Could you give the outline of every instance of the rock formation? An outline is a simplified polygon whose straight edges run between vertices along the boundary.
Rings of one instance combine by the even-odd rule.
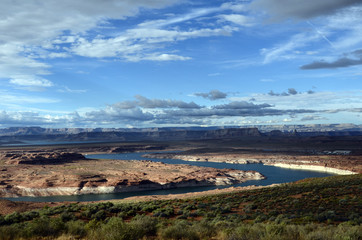
[[[272,152],[270,153],[266,152],[262,153],[260,151],[257,153],[225,153],[221,152],[217,153],[197,153],[193,154],[188,152],[186,153],[152,153],[143,155],[144,157],[164,159],[179,159],[187,161],[196,161],[223,162],[237,164],[262,163],[268,165],[272,165],[280,167],[310,170],[323,171],[339,174],[345,174],[362,173],[362,156],[324,155],[318,155],[288,154],[276,153]]]
[[[197,186],[224,185],[243,182],[249,180],[255,180],[264,178],[260,173],[252,171],[242,171],[230,169],[217,169],[184,165],[170,165],[157,162],[146,161],[104,160],[94,160],[84,159],[83,155],[72,153],[56,153],[52,154],[48,153],[27,153],[21,154],[18,153],[14,154],[3,154],[0,160],[1,164],[0,179],[0,197],[35,196],[70,195],[124,192]],[[55,159],[56,155],[60,159]]]

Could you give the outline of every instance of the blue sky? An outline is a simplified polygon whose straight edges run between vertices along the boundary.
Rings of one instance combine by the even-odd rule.
[[[138,127],[284,124],[347,123],[362,124],[362,2],[355,0],[288,0],[221,1],[155,0],[76,0],[19,1],[1,0],[0,21],[0,127],[20,126],[67,127]]]

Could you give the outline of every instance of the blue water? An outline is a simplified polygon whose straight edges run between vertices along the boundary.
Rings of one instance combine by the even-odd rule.
[[[195,162],[172,159],[161,159],[145,158],[141,156],[147,153],[133,153],[111,154],[101,154],[87,155],[86,158],[105,159],[130,160],[150,160],[156,162],[163,162],[169,164],[186,164],[196,166],[211,167],[220,169],[231,168],[241,170],[253,170],[259,172],[268,178],[261,180],[254,180],[232,185],[236,187],[240,186],[259,185],[263,186],[278,183],[284,183],[296,181],[307,178],[316,177],[323,177],[335,175],[333,174],[323,172],[302,170],[297,170],[277,167],[260,164],[234,164],[226,163],[204,162]],[[162,190],[154,190],[138,192],[106,194],[91,194],[72,196],[60,196],[38,197],[30,197],[8,198],[7,199],[15,201],[51,202],[72,201],[95,201],[115,199],[121,199],[133,196],[156,195],[178,194],[183,193],[205,191],[220,188],[230,187],[230,185],[226,186],[217,186],[197,187],[181,188]]]

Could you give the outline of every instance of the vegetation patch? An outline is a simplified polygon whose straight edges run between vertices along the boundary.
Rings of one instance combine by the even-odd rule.
[[[324,178],[315,178],[268,188],[209,196],[199,198],[127,203],[105,202],[94,204],[71,204],[54,207],[46,207],[42,209],[21,213],[16,212],[6,215],[0,215],[0,239],[76,238],[81,239],[228,239],[354,239],[362,239],[362,197],[362,174],[347,176],[336,176]]]

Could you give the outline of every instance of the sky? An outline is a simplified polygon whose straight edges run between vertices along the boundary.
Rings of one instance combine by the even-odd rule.
[[[236,126],[240,125],[362,123],[362,0],[242,0],[238,1],[178,0],[25,0],[0,0],[0,127],[23,126],[37,126],[54,128],[73,127],[101,127],[122,128],[204,126]]]

